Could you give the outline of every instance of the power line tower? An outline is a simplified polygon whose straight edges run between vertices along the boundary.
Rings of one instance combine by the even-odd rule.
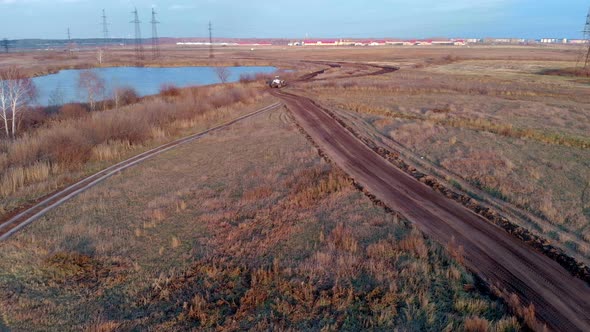
[[[103,35],[104,43],[106,44],[109,38],[109,32],[107,18],[104,8],[102,11],[102,19]]]
[[[67,48],[69,53],[72,53],[72,49],[71,34],[69,26],[67,29],[67,37],[68,41],[67,44]]]
[[[583,32],[584,34],[584,38],[587,44],[587,50],[585,53],[584,69],[588,68],[590,65],[590,8],[586,19],[585,27]]]
[[[157,29],[157,24],[161,24],[160,23],[156,18],[156,13],[153,7],[152,10],[152,19],[150,23],[152,24],[152,53],[153,59],[156,59],[160,57],[159,41]]]
[[[139,60],[143,60],[143,47],[141,35],[140,24],[141,22],[138,17],[138,12],[136,8],[135,9],[132,13],[134,14],[134,20],[129,23],[134,23],[135,27],[135,49],[136,59]]]
[[[209,58],[214,58],[213,47],[213,42],[212,33],[213,29],[212,28],[212,24],[210,20],[208,28],[209,32]]]

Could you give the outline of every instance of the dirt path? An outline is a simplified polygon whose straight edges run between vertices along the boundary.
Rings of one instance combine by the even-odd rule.
[[[163,145],[133,157],[107,168],[72,185],[47,196],[37,203],[6,220],[0,221],[0,241],[4,240],[30,224],[42,216],[46,213],[86,190],[105,180],[115,174],[164,152],[202,137],[214,131],[222,129],[235,123],[258,114],[272,110],[280,106],[280,103],[276,103],[263,108],[207,130]]]
[[[275,95],[283,99],[299,123],[327,155],[345,171],[379,199],[414,223],[431,238],[446,246],[453,243],[464,248],[465,265],[491,285],[496,285],[510,293],[516,294],[524,305],[533,304],[537,317],[550,328],[559,331],[590,331],[590,288],[581,280],[572,276],[556,262],[529,247],[521,241],[509,235],[502,229],[484,220],[466,208],[439,194],[395,167],[367,147],[309,99],[280,91],[273,91]]]

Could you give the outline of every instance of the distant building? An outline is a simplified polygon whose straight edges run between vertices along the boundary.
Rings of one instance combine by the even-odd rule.
[[[432,40],[422,40],[420,41],[416,41],[415,45],[420,46],[431,46],[432,44]]]
[[[340,43],[339,42],[338,40],[304,40],[303,43],[303,45],[312,46],[336,46]]]
[[[484,43],[489,44],[510,44],[511,40],[510,38],[484,38]]]
[[[567,42],[570,44],[586,44],[590,43],[590,41],[589,40],[581,39],[572,39]]]
[[[357,43],[362,44],[359,46],[383,46],[387,44],[388,43],[384,40],[364,40]]]
[[[445,45],[449,46],[454,45],[454,41],[450,40],[433,40],[429,41],[431,45],[439,45],[443,46]]]
[[[386,45],[396,46],[400,46],[405,44],[406,43],[402,40],[388,40],[387,42],[386,40]]]
[[[339,43],[340,46],[355,46],[356,41],[346,40],[340,40]]]
[[[508,44],[513,45],[524,44],[526,43],[526,39],[522,38],[484,38],[482,43],[489,44]]]
[[[562,41],[562,39],[554,38],[543,38],[539,41],[543,44],[554,44],[561,43]]]
[[[231,45],[246,46],[272,46],[272,43],[264,42],[238,42],[240,43],[235,43]]]

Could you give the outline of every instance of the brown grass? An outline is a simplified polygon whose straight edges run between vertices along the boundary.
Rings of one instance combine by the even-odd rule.
[[[179,96],[181,92],[179,88],[174,85],[170,84],[165,84],[161,86],[160,91],[160,95],[164,96],[165,97],[175,97]]]
[[[539,68],[554,66],[568,66],[568,62],[535,61],[467,60],[463,56],[453,63],[430,66],[423,69],[404,68],[393,74],[368,78],[352,78],[315,82],[301,93],[313,95],[324,107],[335,111],[350,126],[368,140],[402,154],[402,159],[422,172],[433,175],[459,189],[464,190],[475,199],[500,202],[500,210],[507,208],[518,211],[519,217],[514,222],[536,233],[557,241],[567,253],[586,263],[590,257],[590,230],[588,226],[587,200],[583,190],[590,174],[583,160],[590,158],[590,123],[585,105],[590,102],[587,85],[564,77],[538,76]]]
[[[466,292],[463,285],[475,282],[467,272],[415,229],[409,228],[399,216],[388,214],[355,189],[344,175],[321,160],[317,153],[280,110],[246,121],[155,158],[83,194],[48,215],[46,221],[37,223],[2,245],[0,266],[0,309],[12,312],[7,326],[25,330],[112,325],[125,329],[164,331],[204,330],[392,330],[460,330],[473,315],[487,320],[492,328],[516,321],[506,314],[503,305],[475,292]],[[47,261],[53,262],[55,253],[65,253],[66,259],[57,260],[47,273]],[[106,314],[89,317],[81,312],[99,312],[103,307]],[[12,299],[19,285],[24,285],[17,302]],[[30,268],[41,272],[33,274],[21,272]],[[84,287],[73,287],[80,275],[85,279],[77,281]],[[42,298],[46,306],[37,306],[38,298]],[[89,272],[97,272],[96,280]]]
[[[81,105],[79,104],[66,104],[61,107],[58,111],[57,119],[60,120],[75,119],[79,119],[85,117],[89,115],[88,111]]]
[[[340,172],[323,163],[285,117],[275,113],[237,125],[194,144],[177,149],[83,194],[0,246],[0,313],[9,327],[21,330],[89,328],[177,331],[196,329],[235,330],[468,330],[513,331],[521,329],[516,318],[506,314],[506,306],[474,291],[474,280],[460,265],[462,248],[441,248],[407,226],[399,217],[387,214],[358,193]],[[413,76],[402,72],[383,78],[316,84],[311,91],[329,98],[376,98],[381,94],[393,99],[399,107],[413,108],[406,95],[422,99],[463,95],[526,100],[572,96],[572,104],[584,99],[579,87],[554,89],[521,82],[490,82],[483,79],[443,81],[439,76],[422,71]],[[121,128],[107,112],[93,114],[88,122],[105,113],[106,122],[97,126],[98,144],[92,146],[85,168],[95,160],[114,160],[152,141],[172,136],[181,129],[196,125],[212,113],[194,113],[241,100],[249,95],[246,90],[224,93],[217,90],[186,89],[175,99],[154,98],[123,110],[141,116],[140,126],[146,126],[147,138],[132,138],[119,130],[138,117],[123,118]],[[10,146],[3,144],[0,153],[0,166],[9,169],[15,161],[25,166],[38,161],[44,137],[31,134],[29,139]],[[402,50],[386,48],[374,50],[307,50],[308,59],[357,59],[370,54],[375,61],[398,61]],[[460,58],[531,58],[521,50],[475,49],[445,49],[441,52]],[[506,156],[485,148],[467,168],[511,166]],[[438,123],[398,129],[420,133],[416,138],[445,152],[433,139],[445,132]],[[452,102],[442,101],[412,110],[434,119],[458,112]],[[411,49],[411,63],[440,58],[441,49]],[[513,302],[514,312],[535,329],[534,308]],[[442,138],[458,149],[465,140],[465,123]],[[272,48],[262,54],[300,60],[301,54]],[[560,50],[535,50],[535,58],[550,59],[563,55]],[[369,123],[392,132],[391,121]],[[442,62],[425,67],[427,71],[446,64]],[[422,157],[431,155],[414,144]],[[505,137],[490,130],[484,135]],[[545,173],[537,171],[537,178],[546,178]],[[547,210],[559,209],[546,203]],[[88,318],[87,312],[99,313]],[[415,119],[393,119],[420,122]]]
[[[467,319],[464,324],[464,328],[466,332],[487,332],[489,329],[489,322],[485,319],[477,317],[473,317]]]

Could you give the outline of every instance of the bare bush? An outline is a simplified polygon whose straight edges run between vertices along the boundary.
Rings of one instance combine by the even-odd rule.
[[[227,67],[215,67],[215,69],[214,70],[221,83],[227,83],[231,73]]]
[[[68,127],[49,132],[43,141],[41,148],[41,154],[51,162],[72,168],[80,166],[90,158],[93,144],[92,140],[82,129],[71,127]]]
[[[57,117],[59,120],[72,119],[78,119],[87,116],[88,114],[87,110],[81,105],[76,103],[69,103],[71,104],[66,104],[61,107],[58,111]]]
[[[241,74],[239,80],[240,83],[250,83],[256,81],[256,75],[252,74]]]
[[[35,108],[31,108],[30,111],[25,112],[22,114],[22,118],[20,123],[19,134],[23,134],[29,130],[42,126],[48,118],[48,114],[45,109],[39,107]]]
[[[119,107],[128,105],[136,103],[139,101],[139,96],[136,90],[131,87],[122,87],[116,88],[113,92],[113,99],[115,108],[119,108]]]
[[[163,84],[160,89],[160,94],[165,97],[174,97],[179,96],[181,91],[180,90],[178,87],[172,84]]]

